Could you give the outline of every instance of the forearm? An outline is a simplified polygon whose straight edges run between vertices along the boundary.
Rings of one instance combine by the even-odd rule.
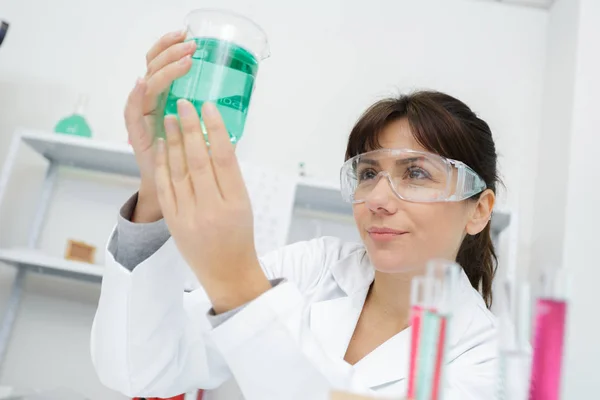
[[[163,217],[158,198],[154,189],[148,189],[142,184],[138,193],[137,201],[131,215],[131,222],[136,223],[152,223],[161,220]]]

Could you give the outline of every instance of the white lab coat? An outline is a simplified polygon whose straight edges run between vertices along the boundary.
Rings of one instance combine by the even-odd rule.
[[[101,380],[105,385],[129,396],[168,397],[197,388],[207,389],[205,400],[268,400],[272,399],[325,400],[331,387],[385,396],[405,395],[408,364],[410,328],[399,333],[352,366],[343,359],[375,272],[362,245],[344,243],[334,238],[322,238],[287,246],[260,259],[268,279],[287,278],[285,282],[268,291],[214,330],[205,315],[211,307],[205,292],[200,289],[184,294],[184,282],[189,272],[172,238],[131,272],[122,266],[108,253],[100,300],[92,331],[91,349],[93,362]],[[460,305],[454,315],[450,329],[447,373],[448,388],[446,399],[474,400],[495,399],[496,360],[496,320],[486,308],[482,299],[463,273],[457,300]]]

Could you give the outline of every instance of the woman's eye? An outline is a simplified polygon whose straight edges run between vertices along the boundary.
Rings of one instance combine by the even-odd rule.
[[[377,174],[374,170],[370,169],[364,169],[366,170],[359,171],[358,176],[359,181],[361,181],[373,179],[377,176]]]
[[[431,177],[429,173],[423,169],[419,167],[409,167],[407,170],[406,174],[408,179],[421,180],[426,179],[430,179]]]

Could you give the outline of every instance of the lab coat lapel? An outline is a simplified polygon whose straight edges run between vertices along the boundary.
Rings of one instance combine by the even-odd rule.
[[[323,287],[322,293],[318,294],[323,300],[312,303],[310,311],[310,326],[313,333],[324,349],[332,358],[343,359],[363,306],[369,288],[374,278],[374,271],[364,251],[359,251],[340,261],[330,267],[333,277],[333,281]]]
[[[321,344],[323,348],[332,358],[343,359],[362,309],[368,291],[368,287],[350,296],[345,296],[312,304],[311,310],[311,329]],[[410,327],[391,338],[354,365],[355,370],[361,381],[372,388],[403,379],[407,376],[410,336]]]
[[[357,374],[363,382],[371,388],[374,388],[406,379],[408,371],[408,366],[410,350],[410,343],[411,329],[410,327],[395,335],[359,361],[354,367]]]
[[[370,286],[374,278],[374,270],[365,252],[358,252],[330,267],[334,280],[331,286],[324,288],[322,296],[324,300],[313,303],[310,310],[310,318],[311,330],[321,344],[323,349],[334,359],[344,359],[349,342],[353,334]],[[391,338],[353,366],[361,382],[372,388],[401,380],[407,376],[410,335],[410,327]]]
[[[361,312],[368,289],[363,292],[359,292],[352,296],[345,296],[330,300],[327,300],[315,303],[311,306],[311,329],[325,350],[332,358],[339,359],[343,359],[357,322]]]
[[[479,344],[482,332],[478,326],[479,322],[475,318],[475,311],[478,307],[485,309],[486,307],[481,295],[473,288],[466,274],[463,269],[458,287],[458,291],[454,300],[455,302],[454,309],[450,320],[447,345],[448,351],[446,361],[450,363]],[[480,328],[484,331],[494,332],[487,327]]]

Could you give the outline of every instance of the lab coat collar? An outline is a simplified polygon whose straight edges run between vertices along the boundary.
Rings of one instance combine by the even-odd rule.
[[[364,291],[369,288],[374,279],[375,271],[367,255],[366,250],[362,249],[353,253],[346,258],[332,265],[331,270],[333,276],[340,288],[349,296],[353,296]]]
[[[370,286],[374,278],[374,271],[363,248],[340,260],[329,268],[334,279],[325,290],[324,300],[313,303],[310,309],[310,323],[311,329],[328,354],[335,359],[343,360],[349,343],[352,336],[364,304]]]
[[[311,329],[329,355],[335,359],[343,359],[362,309],[370,286],[374,278],[374,270],[365,251],[358,251],[331,267],[332,274],[338,286],[347,295],[314,303],[311,307]],[[411,328],[410,327],[390,338],[353,366],[361,381],[369,387],[373,388],[406,379],[408,371],[408,364],[410,345]],[[472,319],[471,308],[466,306],[474,292],[466,275],[462,270],[456,301],[457,307],[452,317],[448,340],[449,350],[456,345],[467,329]],[[450,350],[449,359],[453,357]]]

